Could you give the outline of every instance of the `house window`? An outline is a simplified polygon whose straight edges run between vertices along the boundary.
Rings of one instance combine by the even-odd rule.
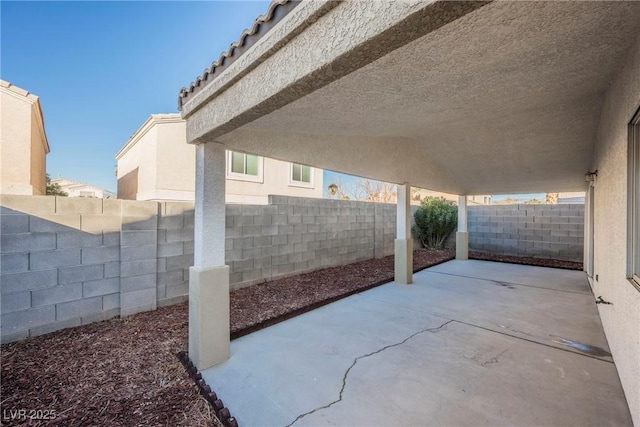
[[[630,124],[629,129],[628,190],[628,226],[629,236],[628,241],[629,245],[628,250],[628,276],[631,282],[640,290],[640,110],[639,108]]]
[[[230,151],[228,154],[227,167],[228,171],[227,174],[230,179],[234,179],[259,182],[262,182],[263,175],[262,171],[263,167],[263,158],[257,155]]]
[[[291,163],[290,182],[291,185],[309,187],[313,187],[313,171],[311,167],[304,165],[295,163]]]

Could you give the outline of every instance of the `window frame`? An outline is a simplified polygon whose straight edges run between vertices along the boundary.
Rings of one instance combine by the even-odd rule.
[[[227,173],[227,178],[231,180],[246,181],[252,182],[263,183],[263,164],[264,158],[261,156],[249,153],[241,152],[237,151],[227,150],[227,161],[226,165]],[[258,160],[258,174],[254,175],[243,173],[233,172],[233,153],[244,155],[244,169],[246,170],[247,155],[255,155]]]
[[[315,188],[314,183],[314,168],[310,166],[299,163],[293,162],[289,162],[289,186],[295,187],[310,188]],[[298,181],[293,179],[293,175],[294,165],[299,165],[302,167],[300,173],[301,171],[301,179],[303,174],[302,171],[304,167],[308,167],[310,174],[310,182],[308,183],[304,181]]]
[[[640,106],[629,123],[628,150],[628,221],[628,236],[627,240],[628,244],[627,253],[627,278],[636,289],[640,292]]]

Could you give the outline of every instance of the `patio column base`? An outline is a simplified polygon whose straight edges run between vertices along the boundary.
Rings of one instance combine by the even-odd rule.
[[[413,264],[413,239],[395,239],[395,282],[403,284],[412,284]]]
[[[468,232],[460,232],[460,231],[456,233],[456,260],[468,260]]]
[[[203,370],[227,360],[230,356],[229,283],[229,267],[224,266],[202,269],[191,267],[189,271],[189,357],[199,370]]]

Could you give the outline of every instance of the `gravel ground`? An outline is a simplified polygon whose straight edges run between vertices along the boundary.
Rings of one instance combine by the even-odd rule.
[[[64,330],[1,346],[1,394],[2,425],[109,426],[149,425],[160,426],[215,426],[220,425],[207,403],[201,396],[176,357],[176,353],[187,349],[188,319],[187,303],[183,303],[149,312]],[[231,295],[231,328],[233,337],[240,336],[340,298],[389,281],[393,276],[393,256],[320,270],[234,291]],[[414,268],[418,270],[454,258],[453,250],[436,251],[418,250],[414,252]],[[527,258],[524,263],[565,268],[581,268],[581,264]],[[473,258],[507,262],[523,261],[519,258],[470,253]]]

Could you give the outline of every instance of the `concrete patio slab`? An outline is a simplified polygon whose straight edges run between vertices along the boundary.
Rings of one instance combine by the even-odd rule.
[[[452,262],[441,264],[429,269],[432,272],[445,273],[463,277],[467,276],[480,279],[485,279],[493,281],[498,281],[542,288],[581,293],[592,295],[584,274],[571,270],[502,263],[473,260],[464,263]]]
[[[453,261],[415,274],[413,286],[391,283],[345,299],[233,341],[231,360],[204,371],[203,376],[243,426],[371,425],[633,425],[584,273],[478,261]]]

